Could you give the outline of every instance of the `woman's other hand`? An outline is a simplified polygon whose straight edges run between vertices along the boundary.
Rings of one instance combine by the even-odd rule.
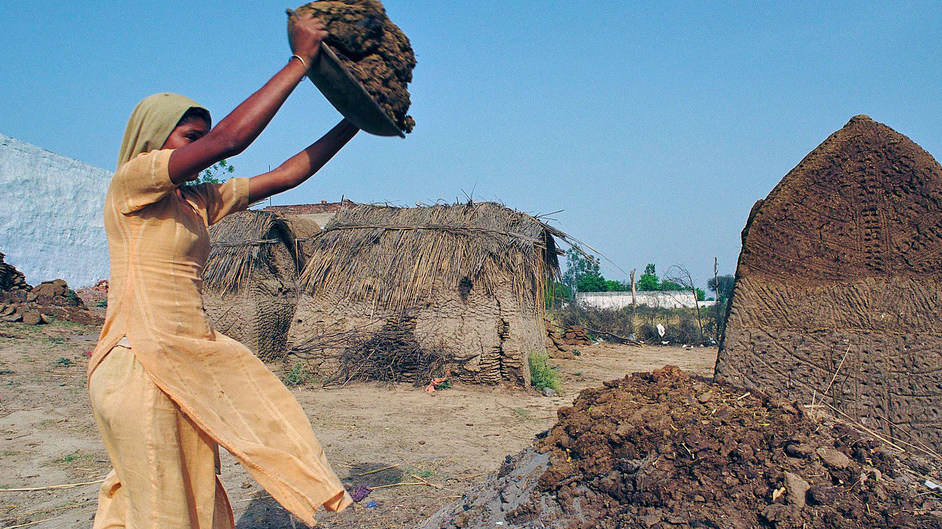
[[[323,23],[318,19],[310,15],[295,15],[290,17],[289,24],[289,41],[292,53],[298,55],[304,59],[308,67],[312,65],[319,52],[321,43],[328,35]]]

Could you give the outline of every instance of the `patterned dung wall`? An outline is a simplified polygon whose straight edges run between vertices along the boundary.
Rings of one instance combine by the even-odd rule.
[[[746,226],[727,323],[716,366],[716,378],[805,403],[820,402],[834,407],[846,416],[901,441],[942,450],[942,258],[942,168],[934,158],[908,138],[865,116],[856,116],[805,157],[751,213]]]

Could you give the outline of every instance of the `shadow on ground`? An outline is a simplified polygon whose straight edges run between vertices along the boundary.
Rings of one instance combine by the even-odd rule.
[[[292,515],[286,510],[266,492],[259,491],[236,522],[236,529],[299,529],[308,527],[296,519],[292,522]],[[404,472],[398,467],[390,468],[389,463],[382,463],[365,462],[355,464],[350,467],[346,476],[341,475],[342,482],[350,489],[359,486],[364,486],[370,488],[399,483],[403,481]],[[363,499],[365,504],[370,499]]]

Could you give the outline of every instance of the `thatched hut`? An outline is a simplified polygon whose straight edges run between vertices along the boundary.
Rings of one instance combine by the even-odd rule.
[[[269,212],[251,210],[230,215],[210,228],[211,251],[203,273],[203,296],[205,309],[215,329],[243,343],[261,357],[266,359],[280,356],[285,350],[286,336],[297,301],[299,272],[304,264],[303,246],[318,229],[296,219],[287,219]],[[292,227],[307,235],[297,235]]]
[[[716,379],[752,388],[793,401],[825,407],[909,448],[920,446],[942,451],[942,320],[942,204],[942,167],[932,156],[907,137],[865,116],[857,116],[806,156],[751,213],[742,234],[742,247],[725,330],[716,365]]]
[[[554,235],[563,235],[531,216],[491,203],[468,204],[409,208],[361,205],[340,212],[314,240],[313,253],[302,275],[300,300],[288,337],[289,352],[311,360],[311,366],[330,379],[347,380],[352,378],[428,382],[430,377],[448,372],[461,381],[476,383],[529,383],[528,355],[544,351],[543,303],[546,280],[559,272]]]

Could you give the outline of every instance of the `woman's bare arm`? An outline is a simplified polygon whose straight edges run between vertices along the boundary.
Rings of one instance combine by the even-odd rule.
[[[253,203],[297,186],[309,178],[331,159],[360,129],[344,119],[316,142],[303,151],[292,157],[273,170],[251,178],[249,182],[249,203]]]
[[[306,73],[306,66],[310,66],[316,58],[322,41],[327,35],[320,20],[310,17],[297,19],[292,26],[290,38],[293,53],[302,57],[305,62],[293,58],[260,89],[238,106],[203,137],[173,152],[169,161],[170,178],[176,185],[196,178],[200,171],[223,159],[239,154],[253,142],[267,125]]]

